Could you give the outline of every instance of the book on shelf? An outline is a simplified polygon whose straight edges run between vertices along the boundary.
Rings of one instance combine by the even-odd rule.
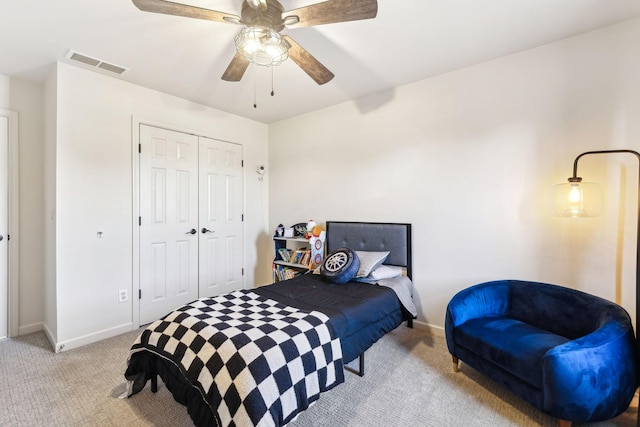
[[[311,249],[299,249],[294,251],[290,256],[290,260],[289,262],[293,264],[297,264],[307,266],[310,264],[311,256]]]
[[[274,266],[273,270],[274,274],[278,281],[288,280],[297,276],[301,273],[291,268],[286,267],[279,265],[276,266]]]
[[[283,262],[290,262],[292,251],[286,248],[282,248],[278,250],[279,255]]]

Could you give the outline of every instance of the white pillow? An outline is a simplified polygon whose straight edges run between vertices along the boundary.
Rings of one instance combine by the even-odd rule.
[[[388,250],[387,252],[382,252],[356,251],[355,252],[360,261],[360,267],[356,275],[357,278],[363,277],[367,277],[374,269],[381,265],[389,254]]]
[[[368,277],[375,280],[389,279],[402,276],[403,272],[403,268],[398,266],[394,266],[380,265],[371,272]]]

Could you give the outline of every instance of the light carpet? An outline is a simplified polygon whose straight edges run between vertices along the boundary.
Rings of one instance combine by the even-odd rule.
[[[291,423],[290,427],[437,426],[493,427],[530,426],[556,426],[556,421],[462,363],[459,374],[453,373],[450,356],[444,339],[419,329],[409,329],[403,325],[385,336],[367,351],[365,377],[346,372],[346,382],[322,395],[320,400]],[[37,333],[0,342],[0,426],[193,426],[184,407],[176,402],[160,381],[158,394],[151,393],[148,385],[142,392],[128,399],[118,398],[126,389],[124,374],[128,350],[139,330],[58,354],[53,353],[44,333]],[[594,427],[635,426],[638,408],[632,407],[617,418],[604,422],[587,424]],[[356,368],[357,360],[350,365]]]

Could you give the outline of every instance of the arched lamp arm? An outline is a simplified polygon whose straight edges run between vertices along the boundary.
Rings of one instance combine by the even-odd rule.
[[[604,154],[625,153],[634,154],[640,163],[640,153],[633,150],[620,149],[618,150],[607,150],[589,151],[579,154],[575,159],[573,165],[573,176],[569,179],[571,180],[573,179],[574,181],[581,180],[577,175],[578,162],[580,158],[586,155],[597,154]],[[640,178],[639,183],[640,185]]]

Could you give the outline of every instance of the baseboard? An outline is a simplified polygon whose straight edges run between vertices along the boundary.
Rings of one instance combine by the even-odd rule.
[[[134,330],[132,321],[128,323],[79,337],[64,341],[57,342],[54,346],[56,353],[76,348],[122,334]]]
[[[445,337],[445,332],[443,327],[437,326],[420,321],[416,320],[413,321],[414,328],[421,330],[426,331],[435,336],[444,337]]]
[[[44,330],[44,326],[43,322],[39,322],[28,325],[20,326],[18,330],[18,336],[21,336],[33,333],[42,331]]]

